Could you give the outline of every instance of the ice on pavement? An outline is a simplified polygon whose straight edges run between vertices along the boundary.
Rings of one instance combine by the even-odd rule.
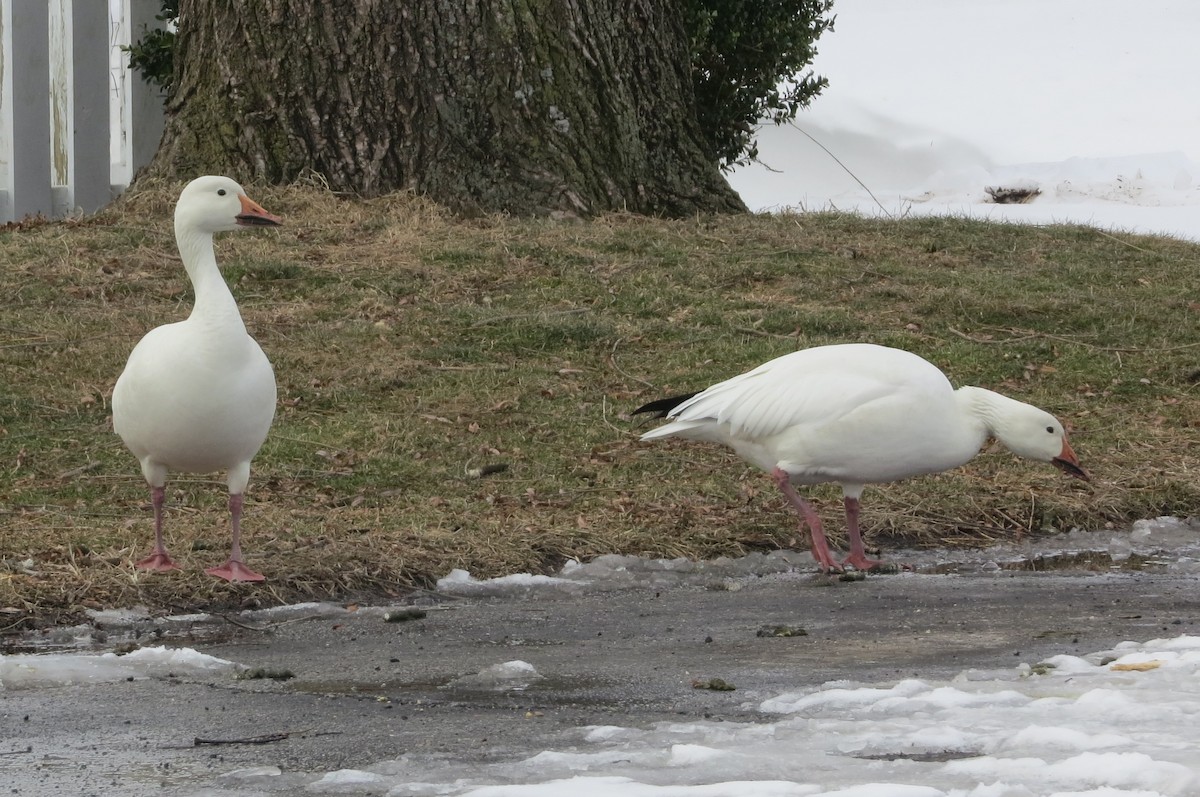
[[[389,790],[388,780],[381,775],[361,770],[344,769],[328,773],[318,780],[308,785],[306,790],[310,793],[319,794],[345,794],[349,795],[382,794]]]
[[[209,675],[219,672],[233,672],[240,668],[237,664],[187,648],[169,648],[165,646],[140,648],[124,655],[109,652],[100,654],[34,654],[0,655],[0,691],[8,690],[106,682],[140,678],[183,677],[195,674]]]
[[[484,580],[475,579],[468,571],[461,569],[453,569],[448,575],[438,580],[436,589],[443,594],[461,596],[483,596],[525,591],[537,588],[548,587],[571,591],[580,589],[581,584],[577,581],[542,575],[532,575],[527,573],[515,574]]]
[[[1191,797],[1200,792],[1200,733],[1200,636],[1184,636],[1123,644],[1084,656],[1058,655],[1042,661],[984,670],[965,670],[948,679],[909,678],[891,683],[837,682],[772,697],[757,704],[762,722],[665,722],[642,728],[602,725],[564,731],[561,744],[518,761],[471,765],[437,756],[408,755],[360,769],[308,774],[241,770],[225,776],[218,794],[232,797],[300,791],[323,794],[495,797],[1008,797]]]
[[[517,574],[488,579],[477,579],[464,570],[457,569],[437,582],[437,591],[444,594],[479,597],[530,593],[538,588],[569,592],[618,590],[632,587],[665,588],[682,585],[714,585],[724,580],[788,572],[800,567],[811,567],[811,559],[807,553],[792,551],[775,551],[770,553],[755,553],[735,558],[726,557],[700,562],[684,558],[670,559],[651,559],[637,556],[609,554],[600,556],[586,563],[568,561],[556,576]]]
[[[531,663],[520,660],[514,660],[489,666],[478,672],[454,679],[446,684],[446,688],[457,688],[518,691],[523,690],[544,678]]]

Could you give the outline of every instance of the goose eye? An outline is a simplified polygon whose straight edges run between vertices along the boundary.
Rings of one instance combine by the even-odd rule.
[[[220,196],[225,196],[227,192],[226,191],[225,189],[219,189],[216,193]]]
[[[1053,426],[1047,426],[1046,429],[1047,432],[1052,434],[1056,431],[1055,430]]]

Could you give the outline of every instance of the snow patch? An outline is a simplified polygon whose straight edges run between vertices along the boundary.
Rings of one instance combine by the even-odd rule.
[[[514,660],[489,666],[478,672],[454,679],[447,683],[444,688],[458,688],[515,691],[523,690],[544,678],[531,663],[520,660]]]
[[[172,648],[158,646],[141,648],[124,655],[112,653],[94,654],[32,654],[0,655],[0,691],[105,682],[144,678],[161,678],[171,676],[210,676],[214,674],[232,673],[241,668],[238,664],[202,653],[190,648]]]

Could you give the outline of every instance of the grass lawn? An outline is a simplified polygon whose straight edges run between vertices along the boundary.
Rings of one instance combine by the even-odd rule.
[[[186,570],[148,575],[131,567],[153,542],[149,494],[134,460],[111,430],[109,398],[129,351],[146,330],[187,315],[192,293],[175,249],[170,218],[180,186],[156,186],[133,192],[97,216],[58,223],[10,225],[0,237],[0,631],[66,621],[86,607],[223,608],[307,599],[379,597],[426,586],[455,566],[481,576],[556,569],[567,559],[616,552],[659,557],[712,557],[807,543],[769,479],[724,450],[679,442],[640,443],[628,413],[646,400],[698,389],[791,350],[830,342],[869,341],[910,349],[943,367],[954,383],[985,386],[1052,411],[1070,427],[1073,446],[1095,479],[1088,485],[994,447],[957,472],[867,489],[862,519],[869,540],[881,545],[978,545],[1078,528],[1121,527],[1140,517],[1200,512],[1200,246],[1168,239],[1106,233],[1074,226],[1024,227],[952,219],[867,220],[844,214],[721,217],[668,221],[618,215],[582,222],[455,218],[406,195],[354,202],[308,187],[251,190],[252,197],[286,221],[280,230],[251,230],[219,238],[218,255],[250,330],[273,361],[281,395],[275,425],[255,464],[243,528],[248,564],[269,576],[263,585],[226,585],[201,571],[224,560],[229,542],[223,475],[177,474],[168,484],[167,543]],[[843,525],[837,488],[813,490],[835,538]]]

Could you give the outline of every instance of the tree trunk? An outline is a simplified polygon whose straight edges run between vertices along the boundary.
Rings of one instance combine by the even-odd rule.
[[[697,127],[687,40],[672,0],[181,0],[174,85],[163,142],[150,173],[185,178],[212,171],[282,183],[313,172],[335,189],[368,196],[409,189],[466,213],[502,211],[520,215],[564,213],[583,215],[612,210],[670,216],[746,210],[722,176]]]

